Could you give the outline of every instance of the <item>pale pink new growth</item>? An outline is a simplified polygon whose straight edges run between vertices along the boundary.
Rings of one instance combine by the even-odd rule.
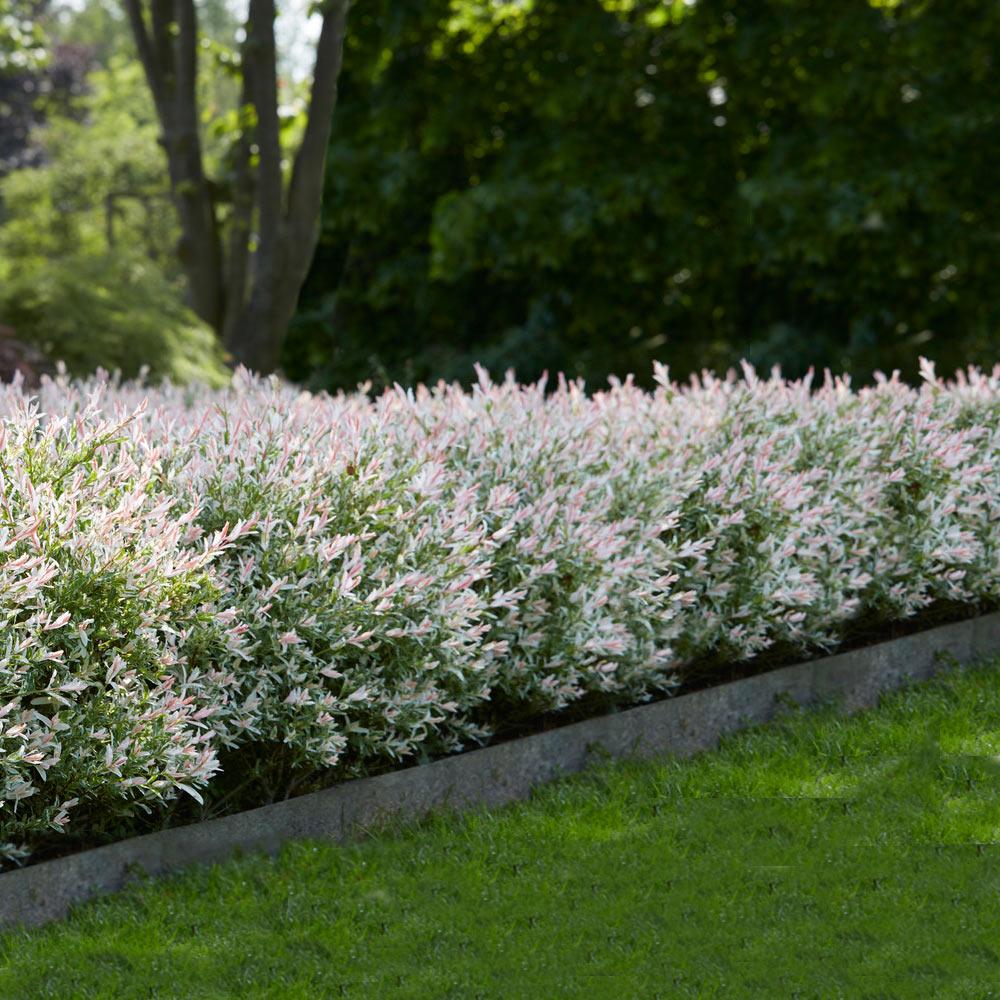
[[[453,750],[488,736],[486,719],[562,708],[588,695],[632,703],[674,686],[687,664],[746,660],[768,649],[819,650],[837,645],[851,619],[906,619],[934,602],[995,603],[1000,589],[1000,372],[969,371],[945,384],[926,363],[920,390],[888,377],[856,392],[843,380],[786,382],[745,369],[743,380],[705,375],[679,388],[658,365],[652,394],[627,381],[588,397],[577,383],[496,385],[483,370],[470,393],[446,384],[365,395],[314,396],[239,372],[226,392],[56,379],[31,400],[18,385],[0,388],[0,842],[0,856],[19,859],[46,833],[154,806],[183,792],[197,799],[219,769],[220,753],[263,745],[281,748],[288,767],[358,773],[375,762]]]

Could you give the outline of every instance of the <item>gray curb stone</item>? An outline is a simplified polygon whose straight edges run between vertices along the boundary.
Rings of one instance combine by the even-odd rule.
[[[875,704],[881,693],[927,678],[956,662],[965,665],[1000,650],[1000,612],[848,652],[788,667],[439,760],[431,764],[343,783],[322,791],[202,823],[162,831],[0,874],[0,927],[36,926],[64,916],[73,905],[120,889],[134,879],[222,861],[239,851],[274,854],[288,840],[319,839],[345,843],[380,827],[390,819],[415,819],[435,809],[493,807],[526,798],[538,785],[581,770],[598,757],[648,757],[666,754],[686,756],[715,746],[721,735],[770,720],[781,703],[791,699],[803,706],[834,699],[849,713]]]

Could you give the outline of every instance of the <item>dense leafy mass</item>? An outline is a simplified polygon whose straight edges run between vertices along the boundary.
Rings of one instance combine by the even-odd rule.
[[[733,663],[775,648],[805,652],[831,648],[857,620],[902,620],[939,601],[987,605],[1000,594],[1000,365],[989,375],[973,369],[944,384],[927,363],[919,391],[892,377],[855,392],[846,379],[787,382],[778,376],[702,377],[681,388],[659,367],[653,393],[626,382],[589,396],[578,383],[493,383],[483,371],[471,392],[452,385],[327,398],[240,374],[225,391],[49,379],[34,398],[15,384],[0,393],[0,836],[8,862],[25,856],[59,831],[92,836],[140,810],[157,816],[184,794],[200,801],[237,773],[263,795],[288,794],[305,775],[346,775],[476,743],[503,721],[589,702],[635,702],[675,687],[692,665]]]
[[[326,175],[319,250],[282,358],[283,373],[316,389],[469,378],[474,360],[532,381],[545,369],[594,380],[631,371],[648,387],[652,359],[668,357],[676,375],[749,360],[800,376],[812,363],[866,379],[878,367],[916,377],[918,355],[933,356],[943,370],[995,361],[1000,312],[996,267],[1000,193],[993,180],[1000,144],[995,94],[1000,86],[1000,5],[974,0],[757,0],[367,0],[353,5]],[[218,375],[220,362],[211,331],[185,309],[180,247],[159,128],[126,21],[115,3],[0,0],[0,177],[0,249],[0,323],[78,375],[103,367],[134,377],[143,365],[175,382]],[[207,122],[201,136],[221,220],[232,218],[234,148],[249,120],[238,109],[236,24],[225,0],[200,0],[199,93]],[[282,134],[292,147],[302,128],[301,89],[282,79]]]
[[[41,164],[0,177],[0,323],[13,328],[17,336],[75,374],[86,375],[101,367],[135,377],[145,368],[151,378],[226,384],[228,374],[216,336],[182,303],[182,283],[170,249],[177,241],[177,228],[164,183],[166,167],[151,102],[139,67],[116,57],[105,70],[88,75],[88,92],[72,100],[64,112],[49,111],[46,127],[32,133]]]
[[[285,361],[286,371],[324,385],[353,386],[376,370],[390,382],[467,376],[474,359],[533,380],[544,368],[597,378],[632,371],[646,382],[652,359],[668,356],[680,377],[708,365],[721,370],[743,357],[799,375],[814,363],[865,378],[877,367],[915,377],[921,352],[949,370],[971,362],[993,364],[1000,307],[994,275],[1000,202],[992,177],[1000,139],[994,95],[999,85],[1000,6],[975,0],[757,0],[367,0],[353,8],[324,202],[322,241]]]

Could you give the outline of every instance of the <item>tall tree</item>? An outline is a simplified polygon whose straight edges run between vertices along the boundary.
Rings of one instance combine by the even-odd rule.
[[[284,337],[316,247],[325,158],[336,100],[349,0],[324,0],[305,128],[287,180],[283,172],[279,112],[274,0],[250,0],[239,61],[241,84],[241,133],[234,147],[230,183],[214,182],[207,174],[200,133],[197,88],[198,23],[194,0],[123,0],[158,115],[181,232],[178,256],[188,279],[190,307],[216,331],[235,360],[263,373],[276,368]]]

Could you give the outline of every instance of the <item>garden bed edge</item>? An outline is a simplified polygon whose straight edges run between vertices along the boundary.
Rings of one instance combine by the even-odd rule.
[[[533,789],[555,778],[577,772],[598,758],[649,757],[664,754],[687,756],[713,747],[724,734],[769,721],[788,700],[804,706],[835,699],[847,713],[874,705],[881,694],[930,677],[953,664],[966,665],[1000,650],[1000,611],[830,656],[808,661],[441,759],[429,764],[339,783],[325,790],[208,821],[147,834],[0,874],[0,927],[37,926],[66,915],[73,905],[121,889],[132,880],[225,860],[239,852],[275,853],[290,840],[311,839],[349,842],[391,821],[416,819],[435,809],[493,807],[526,798]]]

